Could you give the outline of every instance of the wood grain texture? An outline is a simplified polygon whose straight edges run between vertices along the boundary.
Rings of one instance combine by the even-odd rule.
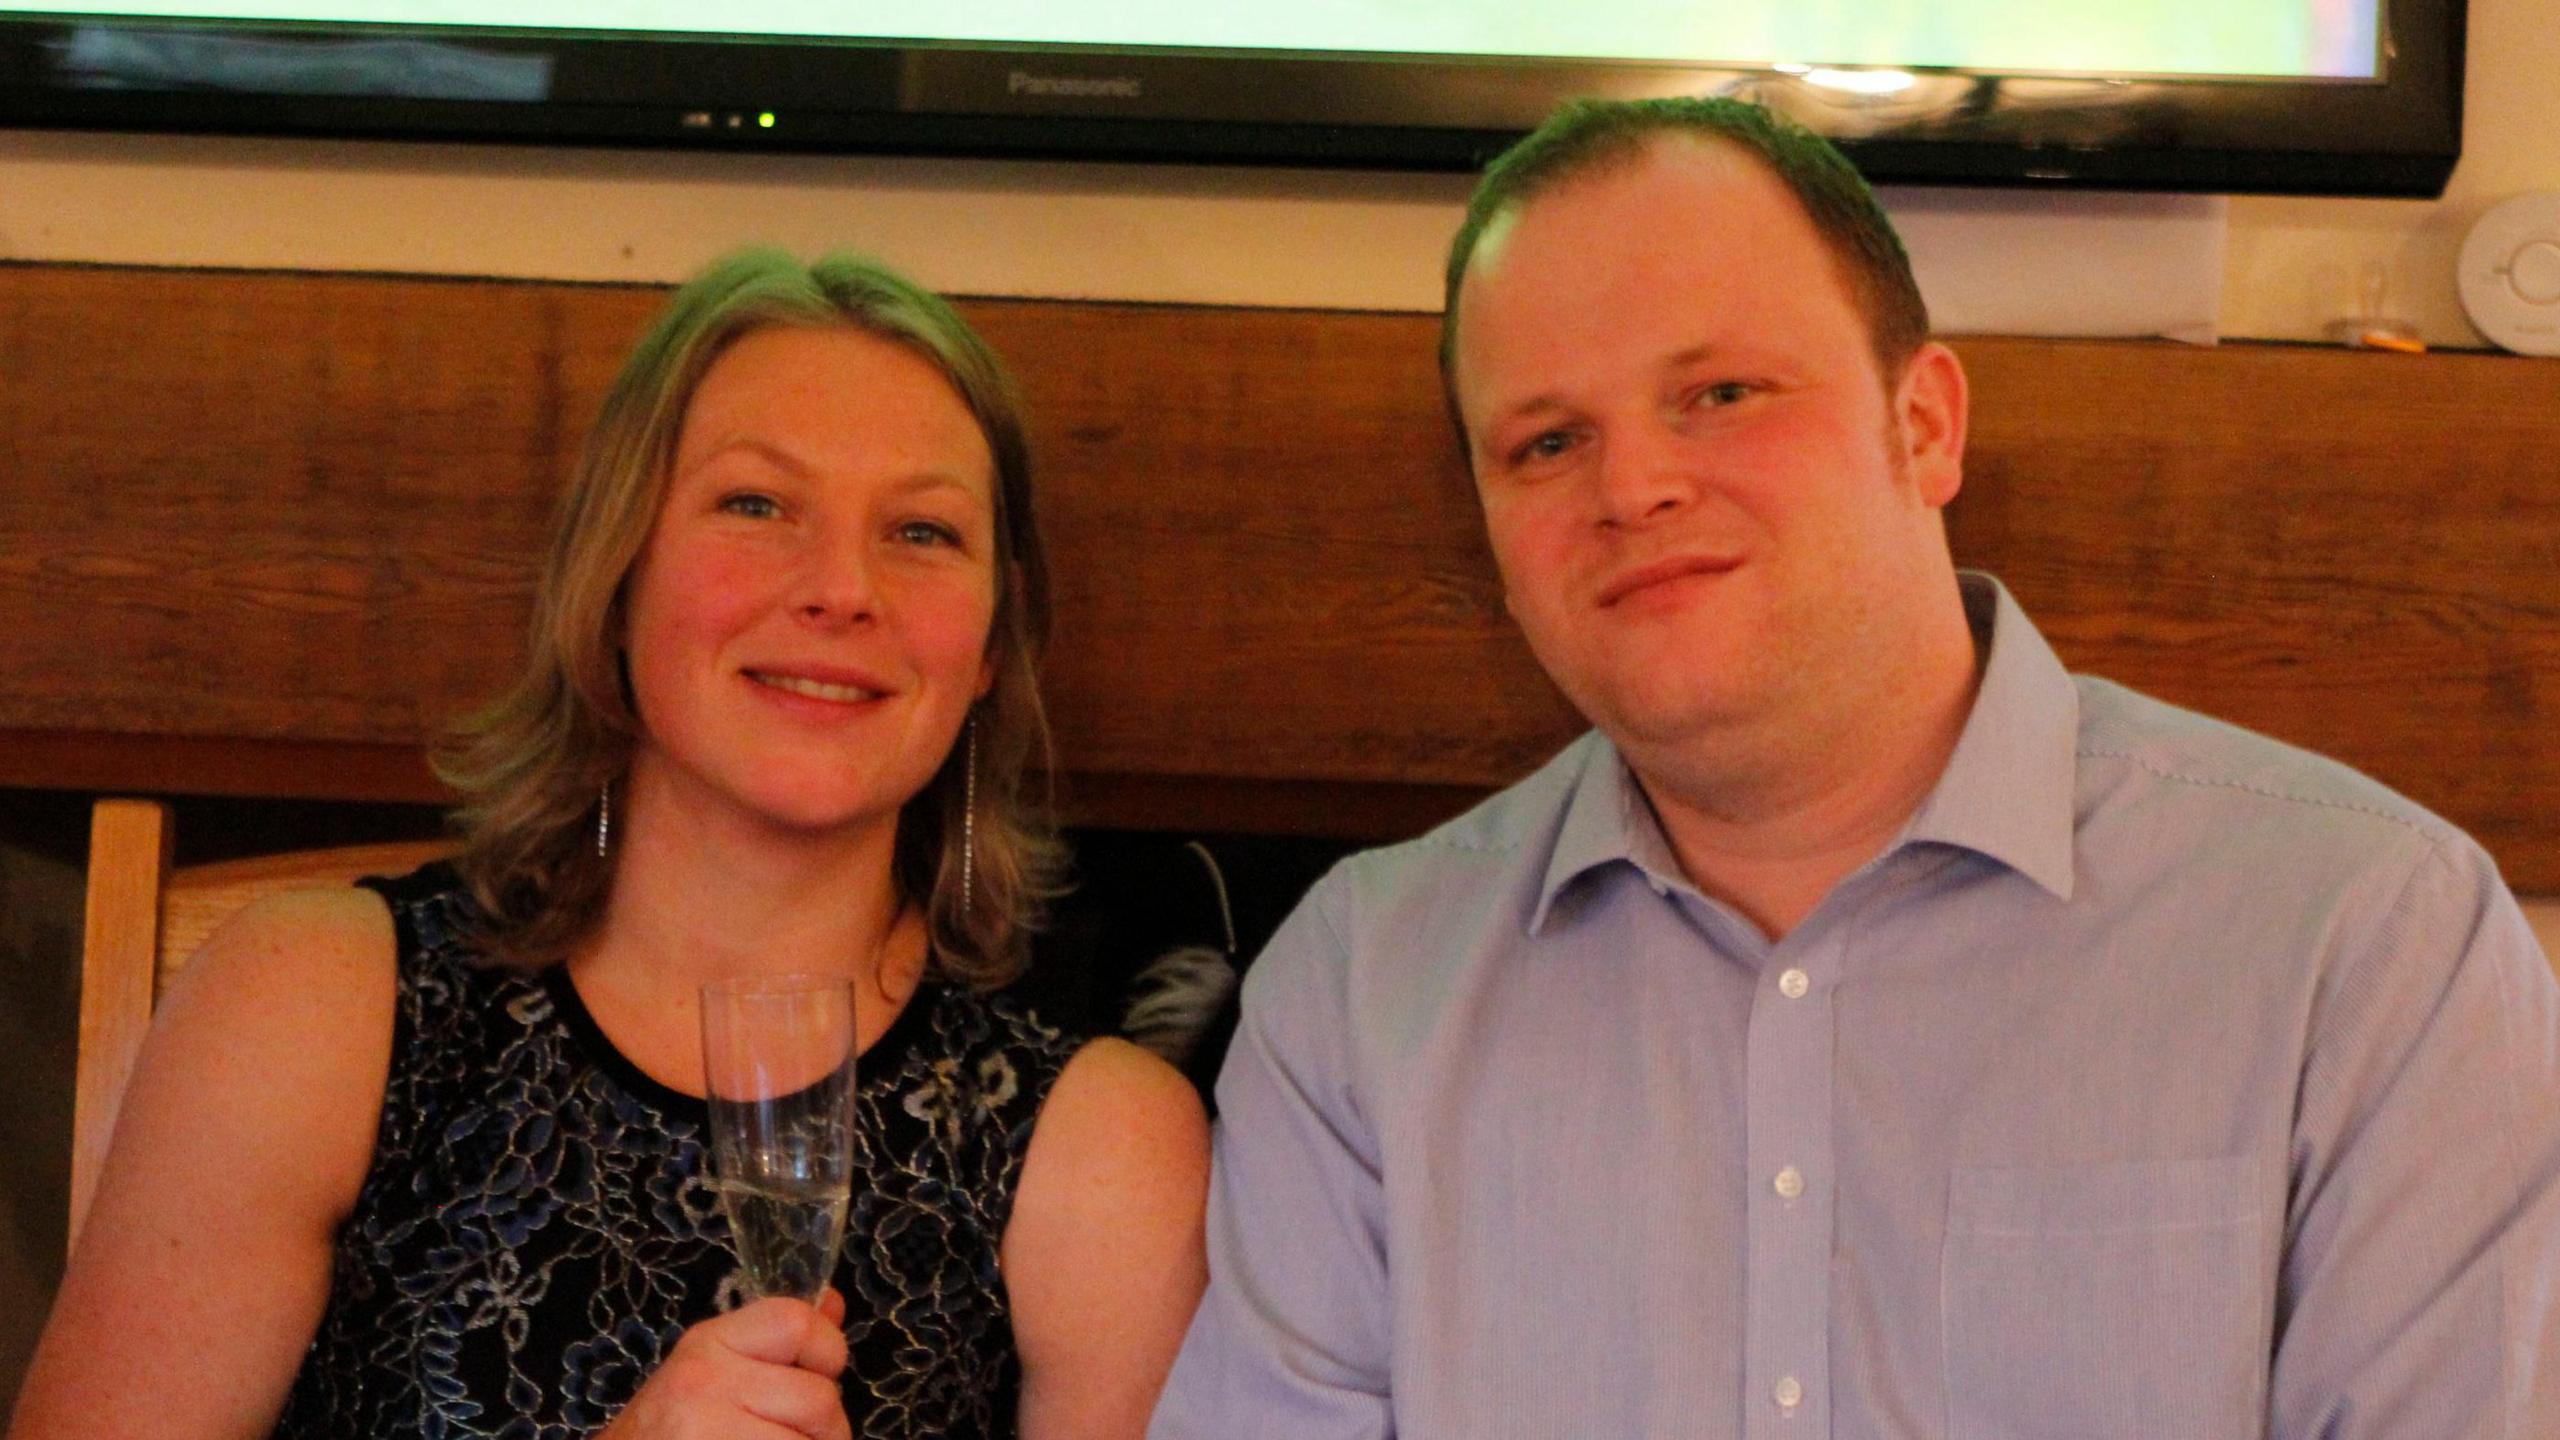
[[[972,317],[1020,370],[1036,417],[1044,527],[1056,552],[1057,641],[1048,673],[1060,748],[1070,771],[1481,787],[1521,774],[1580,728],[1507,622],[1471,492],[1440,415],[1429,326],[1401,316],[1013,304],[972,306]]]
[[[520,649],[524,605],[552,496],[616,361],[657,300],[641,291],[26,267],[0,278],[0,612],[0,668],[13,679],[0,713],[5,729],[413,744],[443,717],[483,696]]]
[[[432,774],[418,736],[369,744],[319,742],[294,739],[67,731],[0,731],[0,787],[220,796],[446,804],[453,796]]]
[[[1977,433],[1966,491],[1949,513],[1958,555],[1999,571],[2073,666],[2341,758],[2472,829],[2524,889],[2560,889],[2560,535],[2560,365],[2489,355],[2392,356],[2316,348],[2228,347],[2220,351],[2004,341],[1963,346],[1976,386]]]
[[[201,756],[201,789],[420,799],[416,749],[444,718],[494,689],[519,655],[523,608],[551,495],[620,355],[661,297],[640,288],[0,266],[0,784],[40,784],[48,762],[85,757],[83,786],[130,759],[163,779]],[[1417,824],[1521,773],[1578,728],[1512,632],[1438,404],[1431,317],[982,301],[963,307],[1018,368],[1031,403],[1060,604],[1050,690],[1071,812],[1219,828],[1319,829],[1337,808],[1349,836]],[[2298,348],[1970,339],[1958,345],[1977,382],[1972,465],[1950,521],[1960,560],[2001,573],[2072,664],[2345,758],[2476,831],[2522,887],[2560,890],[2560,754],[2550,743],[2560,659],[2560,365],[2481,355],[2391,356]]]
[[[74,1249],[101,1175],[123,1095],[150,1023],[161,934],[161,905],[172,840],[167,805],[152,801],[116,798],[99,801],[92,811],[76,1059],[68,1243]]]

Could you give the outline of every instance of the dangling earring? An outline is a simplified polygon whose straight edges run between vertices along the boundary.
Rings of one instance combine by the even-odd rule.
[[[976,728],[977,722],[973,712],[968,722],[965,733],[963,840],[963,888],[960,910],[964,919],[969,916],[974,902],[974,829],[977,758]]]
[[[608,856],[611,827],[611,786],[609,780],[599,786],[599,804],[595,835],[595,852],[600,859]]]

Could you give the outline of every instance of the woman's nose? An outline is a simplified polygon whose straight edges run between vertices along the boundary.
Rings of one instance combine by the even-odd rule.
[[[795,611],[803,619],[814,624],[847,625],[877,618],[878,599],[872,571],[872,556],[858,535],[834,535],[815,543],[807,554]]]

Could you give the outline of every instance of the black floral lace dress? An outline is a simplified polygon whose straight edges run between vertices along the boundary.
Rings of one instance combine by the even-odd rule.
[[[398,1002],[388,1088],[370,1172],[337,1243],[328,1306],[274,1434],[301,1440],[585,1437],[611,1420],[689,1325],[738,1303],[738,1265],[706,1165],[705,1105],[650,1080],[606,1042],[560,968],[531,977],[481,964],[465,941],[471,909],[444,866],[372,883],[390,902],[399,936]],[[1004,1000],[928,983],[858,1065],[859,1172],[835,1285],[847,1298],[851,1359],[842,1390],[857,1437],[1011,1436],[1019,1377],[998,1250],[1038,1107],[1076,1044]]]

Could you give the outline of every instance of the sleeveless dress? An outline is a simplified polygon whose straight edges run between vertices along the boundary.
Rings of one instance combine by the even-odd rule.
[[[367,883],[389,901],[398,933],[398,999],[386,1096],[370,1171],[336,1244],[328,1306],[274,1432],[277,1437],[569,1440],[605,1426],[654,1370],[685,1327],[740,1302],[739,1266],[709,1172],[705,1104],[650,1080],[606,1041],[560,966],[531,976],[486,964],[468,943],[475,911],[446,865]],[[1012,1435],[1019,1376],[998,1252],[1039,1105],[1077,1044],[1006,1000],[927,981],[857,1066],[857,1181],[834,1285],[846,1296],[851,1357],[842,1391],[856,1437],[995,1437]]]

